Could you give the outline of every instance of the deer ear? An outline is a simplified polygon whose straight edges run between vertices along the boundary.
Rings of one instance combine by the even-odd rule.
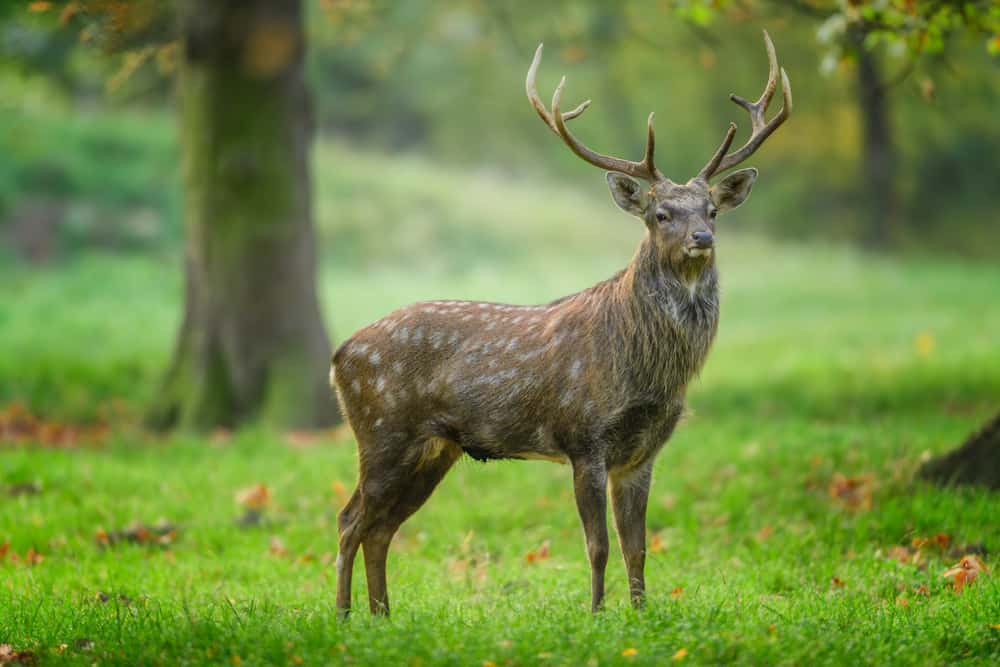
[[[647,197],[640,183],[634,179],[620,172],[607,172],[607,179],[613,200],[621,209],[643,219],[647,203]]]
[[[713,202],[720,213],[738,207],[747,199],[758,174],[756,168],[749,168],[736,171],[728,175],[709,189]]]

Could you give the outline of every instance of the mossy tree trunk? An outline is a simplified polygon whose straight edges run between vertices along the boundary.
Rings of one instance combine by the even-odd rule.
[[[888,92],[876,55],[863,46],[863,37],[859,37],[857,72],[858,100],[863,129],[863,143],[861,172],[865,209],[863,213],[865,219],[864,240],[875,247],[883,248],[892,246],[899,242],[900,233],[895,191],[896,171]]]
[[[309,99],[303,78],[304,33],[301,0],[178,0],[182,50],[179,68],[179,117],[185,209],[185,311],[172,362],[160,394],[149,412],[149,423],[156,428],[209,428],[255,421],[283,427],[312,427],[330,424],[337,416],[327,383],[330,346],[321,317],[316,290],[316,256],[310,204],[309,150],[313,133]]]
[[[971,484],[980,485],[993,489],[1000,490],[1000,412],[980,430],[968,439],[962,446],[926,463],[920,470],[920,475],[926,479],[942,484]]]

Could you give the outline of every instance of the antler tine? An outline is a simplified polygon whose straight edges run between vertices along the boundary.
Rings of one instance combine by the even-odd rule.
[[[556,135],[561,136],[551,115],[542,102],[537,92],[536,79],[537,71],[541,61],[541,57],[544,45],[540,42],[528,71],[526,81],[526,93],[534,108],[540,117]],[[570,120],[582,114],[591,103],[591,100],[586,100],[574,109],[563,114],[564,120]]]
[[[729,169],[745,160],[756,151],[763,142],[790,116],[793,105],[791,87],[784,68],[779,68],[773,42],[765,29],[764,37],[769,63],[769,74],[767,83],[760,97],[755,103],[734,94],[730,95],[730,99],[749,113],[752,127],[751,136],[745,144],[733,153],[724,154],[732,140],[728,133],[723,146],[698,175],[706,180],[716,173]],[[766,121],[766,112],[777,86],[779,71],[782,85],[783,101],[781,109],[770,121]]]
[[[526,93],[532,105],[539,116],[563,141],[578,157],[593,165],[606,170],[617,171],[652,182],[665,179],[663,174],[656,169],[654,162],[655,137],[653,127],[653,114],[650,114],[647,125],[647,143],[642,162],[636,162],[602,154],[592,150],[580,142],[567,128],[566,122],[580,115],[591,104],[589,99],[569,112],[563,113],[560,108],[561,97],[566,81],[564,76],[554,91],[550,112],[539,98],[535,81],[538,68],[540,64],[543,45],[540,44],[529,68],[526,80]]]
[[[723,141],[711,159],[699,173],[698,177],[706,180],[718,170],[718,166],[728,150],[734,138],[737,127],[736,123],[731,122]]]

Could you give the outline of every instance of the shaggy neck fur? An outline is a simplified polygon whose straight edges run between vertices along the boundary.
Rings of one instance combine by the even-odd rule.
[[[686,385],[700,369],[717,331],[719,307],[717,274],[714,257],[692,260],[701,264],[676,267],[663,263],[651,239],[647,235],[627,268],[608,280],[591,288],[589,302],[600,307],[590,311],[594,326],[611,345],[600,353],[610,362],[614,376],[623,388],[641,400],[660,401],[683,394]]]

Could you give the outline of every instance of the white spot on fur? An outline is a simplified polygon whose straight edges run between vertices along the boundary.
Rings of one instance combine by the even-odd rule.
[[[511,352],[518,344],[519,339],[517,337],[513,337],[508,343],[506,347],[506,352]]]
[[[383,422],[383,418],[379,417],[373,424],[373,428],[376,429],[380,428]]]
[[[435,350],[440,349],[443,343],[443,334],[439,331],[434,331],[429,337],[430,342]]]
[[[447,340],[450,345],[455,345],[459,340],[459,335],[457,331],[453,331]]]
[[[361,383],[356,377],[351,383],[352,391],[356,394],[360,394],[361,388]]]
[[[402,374],[403,370],[403,364],[399,361],[394,361],[392,364],[392,368],[394,372],[398,374]]]
[[[582,367],[582,362],[578,357],[573,363],[570,370],[570,377],[575,380],[580,374]]]
[[[379,376],[376,381],[375,386],[377,391],[381,392],[385,388],[386,382],[384,377]]]
[[[372,366],[378,366],[381,360],[381,356],[380,352],[376,350],[377,351],[373,351],[369,357],[369,360]]]

